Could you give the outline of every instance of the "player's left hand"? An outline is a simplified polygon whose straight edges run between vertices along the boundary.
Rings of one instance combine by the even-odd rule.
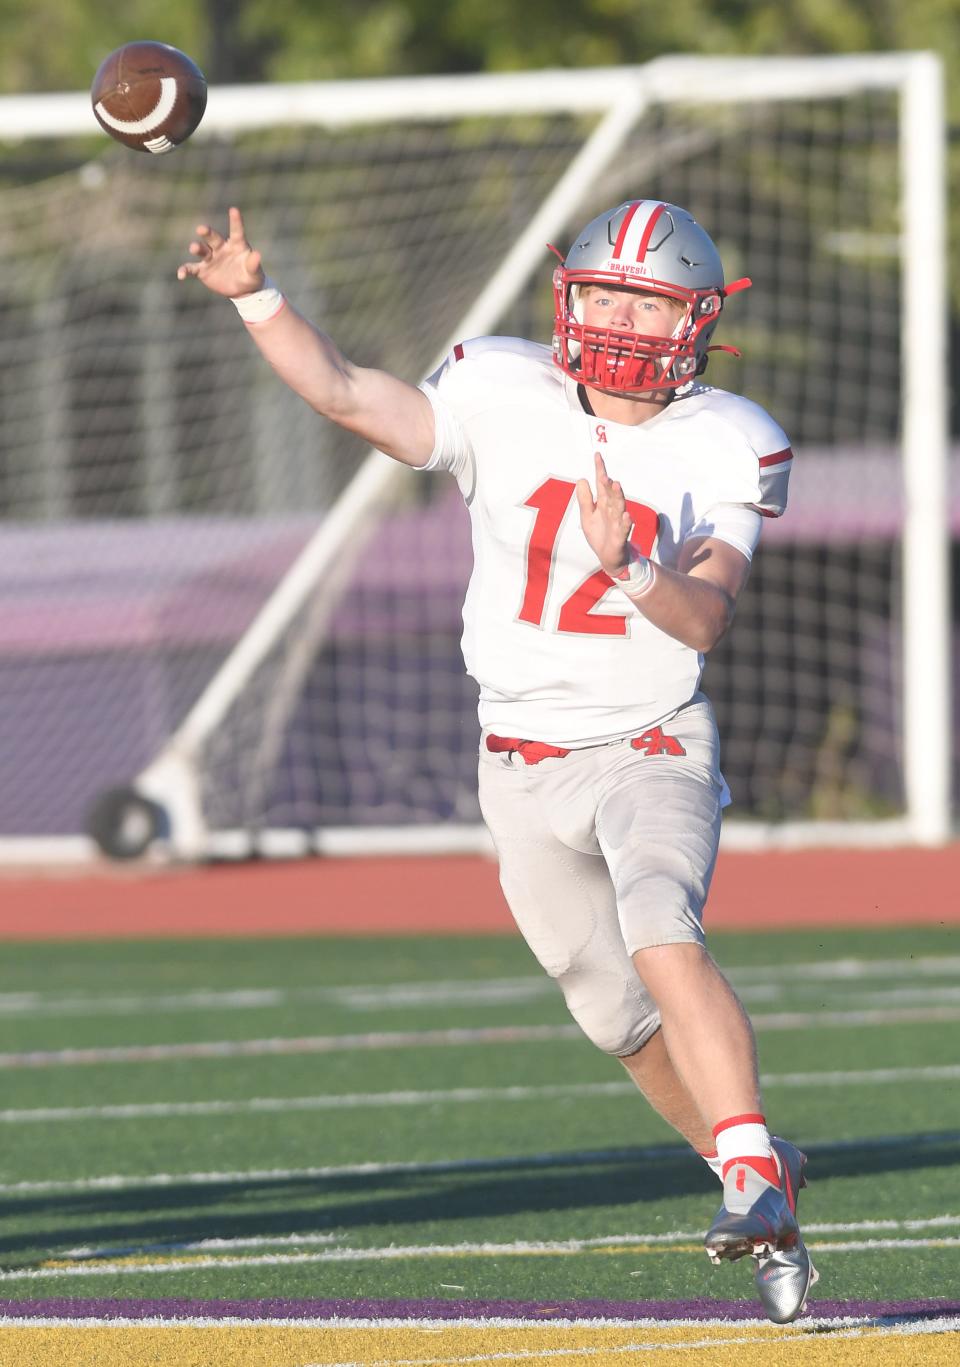
[[[619,575],[629,564],[629,535],[632,528],[632,519],[627,509],[621,485],[609,478],[601,454],[595,453],[595,461],[597,494],[595,500],[589,482],[585,479],[579,480],[575,488],[580,511],[581,527],[589,544],[596,554],[604,571],[613,578]]]

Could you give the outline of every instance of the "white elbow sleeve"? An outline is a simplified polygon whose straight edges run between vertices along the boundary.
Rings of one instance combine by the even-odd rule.
[[[687,534],[685,541],[697,538],[712,538],[724,541],[734,547],[749,561],[758,543],[763,521],[761,514],[752,508],[738,504],[717,504],[707,511]]]

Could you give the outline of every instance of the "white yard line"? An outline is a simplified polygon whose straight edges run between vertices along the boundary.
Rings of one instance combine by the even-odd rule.
[[[369,1162],[290,1169],[286,1168],[188,1172],[184,1173],[116,1174],[82,1178],[63,1178],[0,1183],[0,1195],[34,1194],[40,1192],[78,1193],[83,1192],[216,1185],[241,1185],[257,1182],[313,1181],[328,1178],[383,1176],[406,1174],[436,1174],[546,1168],[580,1165],[584,1162],[607,1162],[637,1160],[636,1150],[607,1150],[603,1151],[576,1151],[569,1154],[542,1154],[521,1158],[510,1156],[500,1158],[446,1159],[422,1162]],[[676,1145],[644,1151],[648,1157],[673,1157],[684,1151]]]
[[[775,1074],[762,1074],[760,1079],[763,1086],[790,1088],[813,1086],[841,1087],[851,1085],[884,1085],[910,1081],[927,1082],[960,1080],[960,1064],[915,1067],[885,1068],[866,1070],[843,1070],[827,1072],[802,1072]]]
[[[0,1111],[0,1123],[46,1123],[92,1119],[121,1119],[268,1113],[412,1106],[522,1101],[583,1096],[637,1095],[633,1083],[616,1081],[603,1083],[463,1088],[444,1090],[418,1090],[296,1097],[267,1097],[238,1101],[173,1102]]]
[[[730,1320],[677,1318],[667,1321],[646,1317],[626,1319],[621,1317],[574,1319],[566,1317],[527,1319],[492,1315],[488,1316],[464,1314],[441,1319],[426,1316],[416,1319],[381,1316],[362,1318],[343,1316],[290,1318],[235,1316],[132,1317],[120,1315],[108,1318],[78,1311],[76,1316],[59,1317],[46,1314],[34,1316],[0,1316],[0,1326],[99,1328],[105,1327],[186,1328],[217,1327],[321,1329],[339,1330],[358,1329],[439,1330],[469,1328],[527,1330],[548,1327],[570,1328],[629,1329],[696,1328],[701,1330],[731,1328]],[[840,1318],[804,1319],[804,1329],[820,1325],[838,1327],[873,1323],[861,1314]],[[769,1327],[769,1320],[757,1318],[736,1321],[737,1327],[743,1329]],[[941,1317],[945,1325],[952,1325],[952,1319]]]
[[[893,1009],[837,1011],[828,1010],[811,1012],[793,1011],[767,1014],[751,1012],[751,1018],[755,1031],[813,1028],[848,1028],[867,1025],[878,1026],[960,1021],[960,1007],[944,1006]]]
[[[402,1174],[449,1174],[467,1172],[520,1171],[631,1163],[689,1156],[689,1150],[681,1144],[672,1145],[573,1151],[484,1158],[441,1159],[417,1162],[386,1161],[312,1167],[140,1174],[112,1174],[92,1177],[0,1182],[0,1195],[34,1194],[40,1192],[82,1193],[81,1192],[280,1182],[316,1181],[331,1177],[386,1177]],[[960,1142],[960,1133],[952,1130],[932,1133],[868,1137],[828,1143],[801,1144],[809,1152],[897,1151],[908,1147],[911,1151]]]
[[[128,1045],[50,1050],[13,1051],[0,1053],[0,1070],[150,1062],[173,1060],[299,1054],[320,1054],[349,1051],[540,1042],[583,1038],[578,1026],[571,1024],[558,1024],[405,1031],[378,1031],[366,1033],[143,1045]],[[758,1013],[751,1017],[756,1031],[946,1023],[960,1020],[960,1006],[870,1010]]]
[[[0,1069],[162,1061],[187,1058],[215,1058],[297,1054],[316,1054],[396,1048],[414,1048],[550,1041],[583,1037],[577,1026],[571,1025],[510,1026],[410,1031],[378,1031],[359,1034],[345,1034],[146,1045],[131,1045],[43,1051],[0,1052]]]
[[[808,1243],[808,1248],[833,1253],[842,1253],[866,1251],[956,1247],[960,1246],[960,1236],[928,1239],[884,1239],[837,1242],[816,1242]]]
[[[556,1243],[464,1243],[448,1245],[418,1245],[369,1248],[332,1248],[309,1252],[257,1254],[242,1256],[204,1256],[175,1257],[154,1261],[140,1257],[110,1261],[88,1260],[75,1263],[0,1271],[0,1282],[48,1280],[59,1278],[152,1274],[214,1268],[230,1269],[269,1266],[293,1266],[306,1264],[393,1261],[419,1258],[572,1256],[596,1248],[618,1246],[626,1241],[607,1242],[570,1240]],[[926,1239],[888,1239],[807,1243],[811,1250],[826,1253],[869,1252],[893,1250],[960,1247],[960,1237],[939,1237]],[[701,1230],[689,1243],[654,1246],[641,1239],[636,1245],[662,1254],[700,1252]],[[623,1250],[629,1255],[630,1245]]]
[[[816,1223],[810,1224],[804,1221],[804,1232],[813,1234],[865,1232],[871,1230],[912,1230],[955,1227],[960,1225],[960,1214],[945,1214],[921,1219],[887,1219],[850,1222]]]
[[[58,1123],[75,1121],[239,1115],[412,1106],[535,1101],[583,1097],[633,1097],[638,1094],[633,1083],[618,1081],[576,1084],[554,1084],[359,1093],[182,1102],[135,1103],[77,1107],[56,1107],[0,1110],[0,1124]],[[960,1080],[960,1064],[919,1067],[761,1075],[762,1086],[789,1089],[807,1087],[844,1087],[852,1085],[885,1085],[907,1082],[925,1083]]]
[[[943,986],[919,985],[914,987],[890,987],[877,991],[858,991],[855,1000],[859,1007],[875,1005],[899,1006],[920,1003],[947,1005],[960,1001],[960,986]]]
[[[650,1330],[695,1329],[699,1331],[734,1328],[732,1321],[724,1319],[680,1317],[668,1320],[650,1317],[626,1318],[614,1316],[587,1319],[563,1317],[529,1319],[464,1313],[455,1317],[410,1319],[387,1316],[343,1316],[295,1318],[202,1315],[188,1316],[104,1317],[79,1311],[73,1316],[36,1315],[0,1316],[0,1325],[7,1327],[58,1328],[142,1327],[147,1328],[257,1327],[344,1330],[440,1330],[470,1328],[527,1330],[548,1327],[607,1330],[611,1329]],[[878,1324],[876,1317],[854,1314],[829,1317],[811,1314],[785,1333],[794,1340],[803,1339],[808,1331],[848,1329],[871,1329],[879,1335],[892,1331],[940,1333],[960,1329],[960,1315],[943,1315],[920,1322],[902,1320]],[[770,1332],[770,1320],[758,1317],[735,1321],[737,1330],[763,1329]],[[765,1342],[776,1341],[765,1335]],[[357,1367],[372,1367],[368,1362]]]
[[[888,960],[850,958],[798,964],[783,963],[734,967],[723,971],[740,985],[753,982],[785,981],[834,981],[847,982],[877,978],[960,977],[960,955],[944,955]]]
[[[274,1008],[295,1003],[323,1003],[355,1010],[386,1010],[428,1005],[493,1004],[531,1000],[556,995],[556,986],[548,979],[540,975],[495,979],[293,988],[282,986],[227,990],[204,988],[168,993],[76,994],[37,991],[0,993],[0,1016],[132,1015],[186,1012],[196,1010],[245,1010]],[[784,964],[733,967],[725,971],[740,988],[768,989],[771,985],[810,982],[856,983],[874,980],[960,977],[960,956],[923,956],[899,960],[874,960],[855,958],[792,965]]]
[[[226,1252],[243,1248],[306,1247],[317,1245],[327,1246],[344,1242],[345,1235],[326,1232],[307,1232],[301,1234],[228,1238],[212,1237],[194,1241],[142,1244],[135,1248],[129,1246],[104,1248],[82,1247],[65,1250],[61,1256],[70,1259],[82,1259],[129,1256],[133,1254],[221,1250]]]
[[[550,979],[543,975],[513,978],[334,987],[272,987],[224,990],[201,988],[177,993],[104,995],[59,995],[41,992],[0,993],[0,1016],[8,1016],[135,1015],[185,1012],[199,1010],[245,1010],[275,1008],[299,1003],[322,1004],[361,1011],[464,1004],[498,1004],[525,1001],[556,994],[557,989]]]
[[[114,1259],[157,1254],[222,1251],[229,1252],[249,1248],[309,1247],[315,1245],[342,1244],[346,1236],[324,1232],[302,1234],[229,1238],[208,1238],[192,1241],[133,1246],[83,1247],[65,1250],[61,1257],[74,1260]],[[636,1245],[653,1247],[695,1243],[702,1237],[702,1229],[649,1234],[630,1233],[576,1240],[550,1241],[513,1241],[507,1244],[468,1244],[415,1246],[435,1255],[468,1251],[517,1253],[526,1252],[571,1252]],[[804,1235],[869,1233],[881,1230],[892,1232],[960,1227],[960,1214],[939,1216],[926,1219],[804,1224]],[[365,1250],[347,1249],[343,1253],[365,1255]]]

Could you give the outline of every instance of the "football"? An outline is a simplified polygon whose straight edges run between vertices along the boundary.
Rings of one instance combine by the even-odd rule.
[[[203,73],[191,59],[174,47],[154,41],[135,41],[123,45],[104,59],[96,73],[91,89],[93,111],[102,128],[113,138],[131,148],[153,154],[167,153],[186,140],[199,125],[206,106],[207,88]]]

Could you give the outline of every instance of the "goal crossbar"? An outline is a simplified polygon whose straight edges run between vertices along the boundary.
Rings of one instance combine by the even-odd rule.
[[[314,125],[332,128],[382,123],[387,109],[391,123],[513,114],[598,113],[642,95],[647,101],[724,104],[732,100],[779,101],[826,97],[859,89],[906,89],[909,84],[943,86],[939,57],[929,52],[895,53],[792,58],[666,56],[644,65],[464,75],[212,86],[204,118],[193,139],[228,136],[267,125]],[[0,116],[6,140],[73,136],[87,124],[92,135],[100,132],[86,91],[0,96]]]

